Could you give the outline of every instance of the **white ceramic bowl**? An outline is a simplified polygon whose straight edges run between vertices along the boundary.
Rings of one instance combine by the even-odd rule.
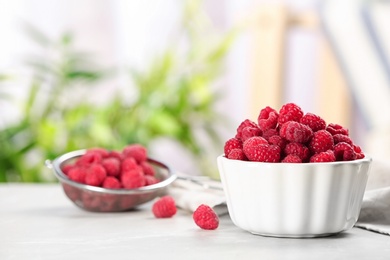
[[[358,219],[372,159],[368,157],[358,160],[346,162],[318,163],[267,163],[231,160],[222,155],[217,158],[219,171],[227,201],[228,210],[233,223],[242,229],[258,235],[284,237],[308,237],[327,236],[351,229]]]

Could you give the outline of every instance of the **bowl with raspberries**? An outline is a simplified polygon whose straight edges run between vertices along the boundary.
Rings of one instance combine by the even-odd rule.
[[[118,212],[130,210],[159,196],[164,195],[168,186],[176,179],[176,175],[170,167],[159,161],[149,158],[145,147],[139,144],[130,144],[121,151],[108,150],[103,148],[93,148],[74,151],[61,155],[52,161],[47,163],[50,168],[52,168],[55,175],[62,185],[63,191],[70,200],[79,207],[88,211],[101,212]]]
[[[318,114],[306,113],[295,103],[286,103],[278,111],[268,106],[260,110],[257,122],[247,119],[240,123],[234,136],[225,142],[224,153],[217,158],[218,167],[227,202],[229,214],[235,225],[254,234],[267,236],[286,237],[314,237],[331,235],[351,229],[358,219],[372,161],[352,139],[347,128],[335,123],[327,123]]]

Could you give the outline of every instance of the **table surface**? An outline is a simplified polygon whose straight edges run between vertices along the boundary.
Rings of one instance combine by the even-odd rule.
[[[191,213],[181,210],[173,217],[168,219],[155,219],[151,211],[151,203],[146,204],[133,211],[121,213],[91,213],[78,208],[66,198],[59,184],[0,184],[0,259],[120,259],[260,259],[356,259],[389,259],[390,251],[390,240],[388,236],[357,228],[330,237],[298,239],[265,237],[253,235],[236,227],[231,221],[228,215],[221,217],[219,229],[212,231],[202,230],[194,224]]]

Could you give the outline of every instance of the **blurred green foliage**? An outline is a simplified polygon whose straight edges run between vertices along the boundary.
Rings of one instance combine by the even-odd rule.
[[[205,151],[210,144],[222,150],[222,141],[219,137],[216,126],[224,123],[223,117],[215,112],[215,104],[219,96],[211,86],[220,75],[224,58],[234,38],[234,31],[210,38],[204,35],[212,26],[202,12],[199,1],[190,0],[184,5],[181,35],[186,41],[186,47],[182,48],[175,42],[163,53],[155,58],[144,71],[131,70],[129,74],[136,88],[136,94],[131,102],[127,101],[120,92],[104,104],[88,103],[88,98],[106,78],[117,76],[112,69],[97,67],[93,55],[75,50],[72,34],[66,33],[60,39],[53,41],[33,27],[28,27],[28,33],[41,49],[43,55],[28,57],[28,64],[33,72],[26,100],[22,105],[22,117],[18,122],[6,125],[0,132],[0,182],[18,181],[25,182],[52,181],[45,176],[44,160],[48,158],[52,159],[68,151],[91,147],[105,147],[109,149],[120,149],[130,143],[140,143],[148,147],[153,140],[160,137],[167,137],[175,140],[191,152],[205,174],[214,175],[217,167],[209,165],[214,163],[215,158],[207,158]],[[129,91],[134,92],[133,86],[129,86]],[[7,80],[4,76],[0,80]]]

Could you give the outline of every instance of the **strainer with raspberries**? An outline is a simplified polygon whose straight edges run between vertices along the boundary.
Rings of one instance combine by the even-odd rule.
[[[260,110],[257,122],[247,119],[240,123],[235,136],[226,141],[224,148],[224,154],[228,159],[250,161],[264,162],[301,163],[326,162],[341,161],[350,161],[364,158],[364,154],[359,146],[355,144],[349,135],[349,130],[338,124],[331,123],[327,124],[321,117],[312,113],[304,113],[302,109],[297,105],[293,103],[287,103],[278,111],[268,106]]]

